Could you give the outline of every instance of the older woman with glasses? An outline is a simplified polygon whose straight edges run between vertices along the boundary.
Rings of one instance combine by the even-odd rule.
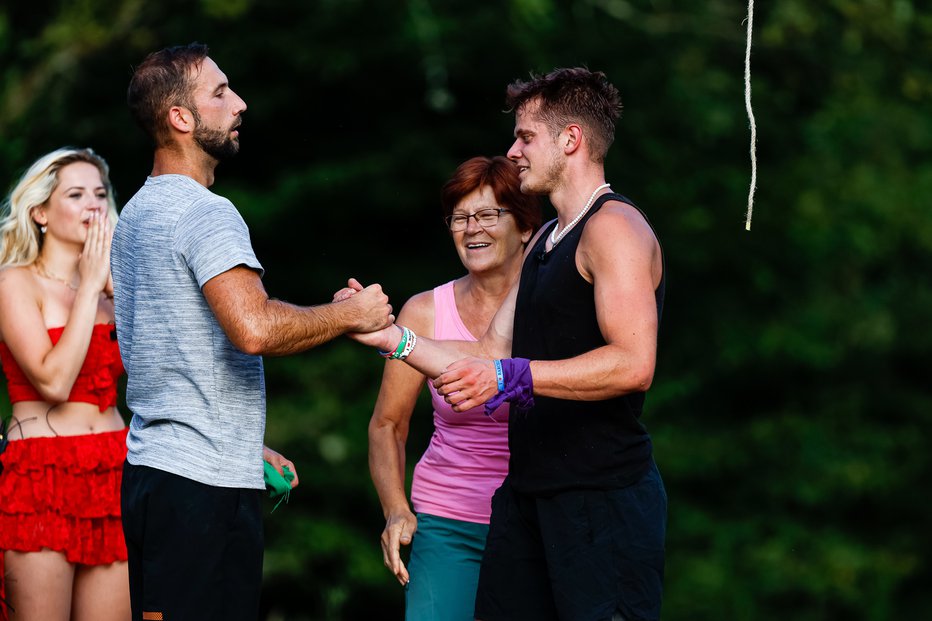
[[[405,447],[411,415],[426,378],[402,362],[388,360],[369,429],[369,457],[371,474],[387,521],[381,539],[385,564],[406,588],[406,620],[472,620],[479,568],[488,530],[491,497],[506,474],[508,461],[506,404],[487,417],[481,408],[456,414],[427,381],[434,409],[434,431],[429,446],[415,468],[411,494],[413,513],[405,495]],[[409,327],[417,334],[439,339],[473,340],[485,333],[497,309],[502,305],[520,273],[525,246],[541,223],[538,197],[521,194],[517,167],[504,157],[475,157],[461,164],[442,189],[441,202],[454,246],[468,274],[411,298],[400,311],[398,323]],[[407,569],[400,557],[400,546],[413,543]]]

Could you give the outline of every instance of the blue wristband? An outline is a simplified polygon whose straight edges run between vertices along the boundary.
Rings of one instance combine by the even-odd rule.
[[[499,358],[493,361],[495,367],[498,391],[501,392],[505,390],[505,386],[502,366],[502,362]]]
[[[502,371],[499,379],[500,391],[484,404],[485,414],[491,416],[495,409],[503,403],[507,402],[512,405],[511,413],[526,413],[534,406],[533,391],[533,380],[530,368],[530,360],[521,358],[495,360],[496,372]]]

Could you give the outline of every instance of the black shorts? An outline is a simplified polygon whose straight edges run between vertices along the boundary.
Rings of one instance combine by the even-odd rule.
[[[197,620],[254,621],[258,618],[262,571],[263,539],[260,490],[214,487],[146,466],[135,466],[125,462],[122,483],[122,519],[128,554],[132,619]]]
[[[625,488],[613,490],[571,490],[549,497],[530,496],[514,492],[507,477],[493,497],[490,529],[480,573],[476,605],[476,618],[482,621],[527,620],[599,621],[617,619],[628,621],[659,621],[662,592],[667,503],[666,492],[655,464],[647,472],[637,483]]]

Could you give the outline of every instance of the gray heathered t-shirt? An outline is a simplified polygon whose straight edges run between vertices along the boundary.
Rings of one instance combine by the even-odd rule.
[[[217,487],[263,488],[262,450],[266,408],[262,357],[243,353],[227,338],[200,289],[209,279],[241,264],[263,273],[252,248],[247,226],[231,201],[215,194],[185,175],[163,175],[150,178],[123,209],[113,237],[111,260],[118,341],[128,378],[126,403],[133,414],[127,439],[129,463],[159,469]]]

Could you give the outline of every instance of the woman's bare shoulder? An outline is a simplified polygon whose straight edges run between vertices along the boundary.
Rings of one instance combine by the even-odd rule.
[[[8,287],[14,287],[21,293],[24,287],[29,287],[30,290],[34,290],[36,285],[36,275],[30,266],[16,265],[18,266],[8,266],[0,267],[0,289]]]
[[[398,315],[397,323],[407,327],[424,336],[431,336],[433,331],[435,311],[433,291],[429,290],[414,295],[406,301]]]

